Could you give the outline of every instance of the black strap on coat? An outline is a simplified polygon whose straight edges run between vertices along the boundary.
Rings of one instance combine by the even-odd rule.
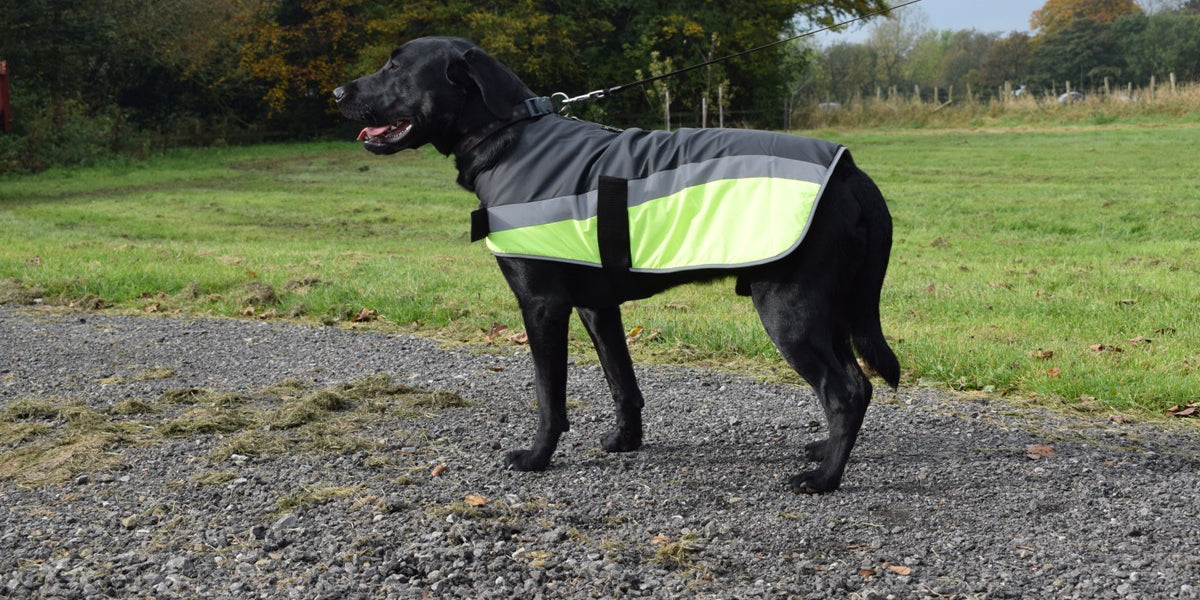
[[[597,239],[602,268],[614,275],[627,275],[631,267],[631,247],[628,216],[628,192],[627,180],[608,176],[600,176],[598,188],[597,213]]]

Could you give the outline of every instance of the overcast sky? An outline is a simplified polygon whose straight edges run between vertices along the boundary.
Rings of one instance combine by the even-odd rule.
[[[994,32],[1007,33],[1011,31],[1029,31],[1030,15],[1045,4],[1046,0],[922,0],[916,4],[896,10],[903,11],[919,11],[924,14],[931,29],[949,29],[953,30],[974,29],[986,33]],[[823,44],[839,41],[860,42],[866,39],[871,25],[863,26],[851,26],[845,31],[838,34],[824,33],[816,38]],[[892,4],[899,4],[903,0],[897,0]]]

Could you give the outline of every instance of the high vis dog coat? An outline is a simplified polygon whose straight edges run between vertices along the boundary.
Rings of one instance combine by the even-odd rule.
[[[530,122],[518,140],[496,166],[478,176],[475,190],[482,204],[473,216],[473,240],[486,236],[488,248],[498,256],[535,258],[643,272],[667,272],[692,269],[733,268],[767,263],[786,256],[802,242],[825,186],[845,148],[823,140],[760,131],[725,129],[682,129],[673,133],[632,129],[619,132],[594,124],[551,115]]]

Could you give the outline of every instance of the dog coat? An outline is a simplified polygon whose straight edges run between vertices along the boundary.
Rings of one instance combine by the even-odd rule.
[[[520,138],[494,168],[479,174],[474,185],[482,206],[473,215],[473,241],[486,235],[487,245],[495,255],[543,259],[645,272],[668,272],[692,269],[735,268],[767,263],[786,256],[802,242],[826,183],[845,149],[838,144],[805,137],[750,130],[720,129],[683,129],[673,132],[630,129],[618,132],[596,124],[551,115],[529,122]]]

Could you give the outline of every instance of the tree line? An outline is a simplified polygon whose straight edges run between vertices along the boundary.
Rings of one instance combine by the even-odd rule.
[[[961,99],[969,89],[973,95],[984,99],[1019,89],[1037,95],[1061,93],[1068,89],[1089,90],[1147,86],[1154,77],[1161,83],[1173,74],[1181,82],[1196,82],[1200,76],[1200,0],[1136,3],[1132,0],[1050,0],[1031,16],[1032,34],[1023,32],[995,33],[929,29],[921,10],[897,11],[894,18],[873,24],[864,43],[834,43],[817,51],[811,68],[802,76],[796,88],[797,95],[813,102],[850,102],[896,89],[907,95],[916,90],[930,96],[939,89],[942,97],[925,99],[945,101],[951,88]]]
[[[537,92],[577,94],[624,84],[650,74],[701,62],[716,56],[777,41],[803,24],[830,23],[887,8],[885,0],[707,0],[684,2],[521,0],[102,0],[25,0],[7,4],[0,19],[0,60],[6,60],[11,71],[14,135],[0,135],[0,171],[39,169],[49,165],[78,163],[103,152],[148,152],[164,145],[313,136],[344,125],[333,109],[329,92],[341,83],[379,68],[397,44],[425,34],[470,37],[512,68]],[[787,96],[804,63],[801,50],[783,44],[672,82],[673,103],[682,110],[706,101],[752,123]],[[630,126],[657,112],[661,91],[649,86],[610,98],[584,117],[618,119]]]
[[[886,9],[887,0],[711,0],[651,2],[636,0],[157,0],[23,0],[6,5],[0,21],[0,56],[10,70],[13,133],[0,135],[0,172],[82,163],[113,153],[144,154],[169,145],[227,143],[345,134],[352,127],[335,113],[329,92],[338,85],[380,67],[398,43],[424,35],[455,35],[473,39],[515,70],[536,92],[575,94],[611,87],[777,41],[796,33]],[[1031,16],[1034,34],[931,30],[918,4],[872,20],[867,41],[820,46],[808,39],[776,46],[651,85],[637,87],[580,108],[577,115],[619,126],[660,126],[668,97],[676,125],[715,124],[719,112],[727,124],[779,128],[798,103],[845,102],[888,89],[956,90],[985,96],[1000,93],[1006,83],[1035,90],[1097,87],[1104,82],[1144,84],[1153,76],[1194,82],[1200,75],[1200,0],[1050,0]],[[701,121],[702,106],[711,117]]]

